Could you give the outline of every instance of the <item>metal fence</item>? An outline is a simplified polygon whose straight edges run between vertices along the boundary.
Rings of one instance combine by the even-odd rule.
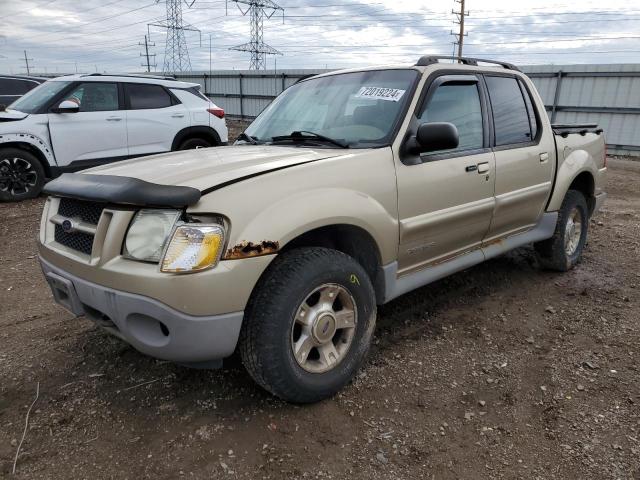
[[[302,70],[264,71],[240,70],[204,72],[196,72],[174,75],[178,80],[200,84],[204,93],[217,105],[225,109],[226,114],[233,118],[250,119],[255,118],[276,97],[284,90],[304,77],[324,72],[329,70]]]
[[[640,156],[640,64],[611,65],[542,65],[521,67],[532,79],[542,97],[552,123],[596,123],[604,128],[609,153]],[[230,71],[199,72],[177,75],[177,79],[201,84],[203,92],[215,103],[223,108],[231,118],[253,119],[282,91],[302,78],[328,70],[301,70],[265,71],[236,70]]]
[[[552,123],[596,123],[604,129],[608,152],[615,154],[640,156],[640,65],[635,64],[605,65],[532,66],[522,68],[532,79],[543,99]]]

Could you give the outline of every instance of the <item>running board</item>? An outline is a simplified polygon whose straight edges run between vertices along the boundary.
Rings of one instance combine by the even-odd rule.
[[[551,238],[554,233],[558,216],[558,212],[547,212],[542,217],[538,224],[530,230],[495,242],[489,245],[461,255],[447,261],[398,278],[398,265],[396,261],[382,267],[384,276],[385,286],[384,304],[405,293],[443,278],[452,274],[466,269],[514,249],[531,243]]]

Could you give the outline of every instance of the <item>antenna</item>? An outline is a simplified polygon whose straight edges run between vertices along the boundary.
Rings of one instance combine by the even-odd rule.
[[[183,23],[182,7],[183,1],[189,9],[195,2],[194,0],[189,3],[185,0],[164,0],[166,4],[166,20],[156,23],[147,24],[167,29],[167,34],[163,67],[163,73],[167,74],[191,70],[191,66],[184,31],[196,31],[200,33],[200,45],[201,43],[201,34],[200,30],[189,24]],[[163,0],[155,0],[159,3]]]
[[[264,43],[263,38],[263,26],[264,18],[270,19],[277,11],[282,11],[283,21],[284,24],[284,8],[270,0],[232,0],[237,6],[243,16],[250,15],[251,29],[251,40],[247,43],[233,47],[230,49],[251,53],[250,70],[266,70],[266,55],[282,55],[282,53],[274,48]],[[244,11],[241,6],[241,4],[248,6]]]

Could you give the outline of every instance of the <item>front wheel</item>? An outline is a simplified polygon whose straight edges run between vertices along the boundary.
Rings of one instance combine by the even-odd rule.
[[[0,149],[0,201],[19,201],[31,198],[35,198],[40,192],[45,182],[45,172],[39,160],[32,154],[24,150],[13,148]]]
[[[240,351],[243,363],[254,380],[266,390],[287,401],[298,403],[316,402],[332,396],[347,384],[361,365],[368,351],[375,326],[376,310],[374,291],[366,272],[352,257],[337,251],[324,248],[301,248],[280,255],[263,275],[247,306],[240,341]]]
[[[186,140],[180,145],[179,150],[187,150],[192,149],[207,148],[212,146],[211,142],[203,138],[193,138]]]
[[[581,192],[574,190],[568,190],[559,212],[557,224],[553,237],[547,240],[534,244],[540,264],[546,268],[558,271],[567,271],[574,267],[579,261],[586,242],[589,222],[588,206],[585,197]]]

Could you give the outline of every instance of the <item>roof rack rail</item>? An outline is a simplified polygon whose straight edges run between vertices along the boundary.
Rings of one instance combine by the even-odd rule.
[[[111,74],[103,73],[92,73],[88,74],[82,75],[82,77],[95,76],[116,76],[120,77],[139,78],[145,78],[165,80],[172,80],[176,81],[176,78],[172,76],[153,75],[135,74],[119,74],[115,73]]]
[[[447,56],[435,55],[425,55],[420,58],[416,64],[416,66],[428,66],[439,62],[439,60],[458,60],[461,64],[476,66],[480,63],[485,63],[499,65],[508,70],[521,71],[518,67],[510,63],[492,60],[468,57]]]

